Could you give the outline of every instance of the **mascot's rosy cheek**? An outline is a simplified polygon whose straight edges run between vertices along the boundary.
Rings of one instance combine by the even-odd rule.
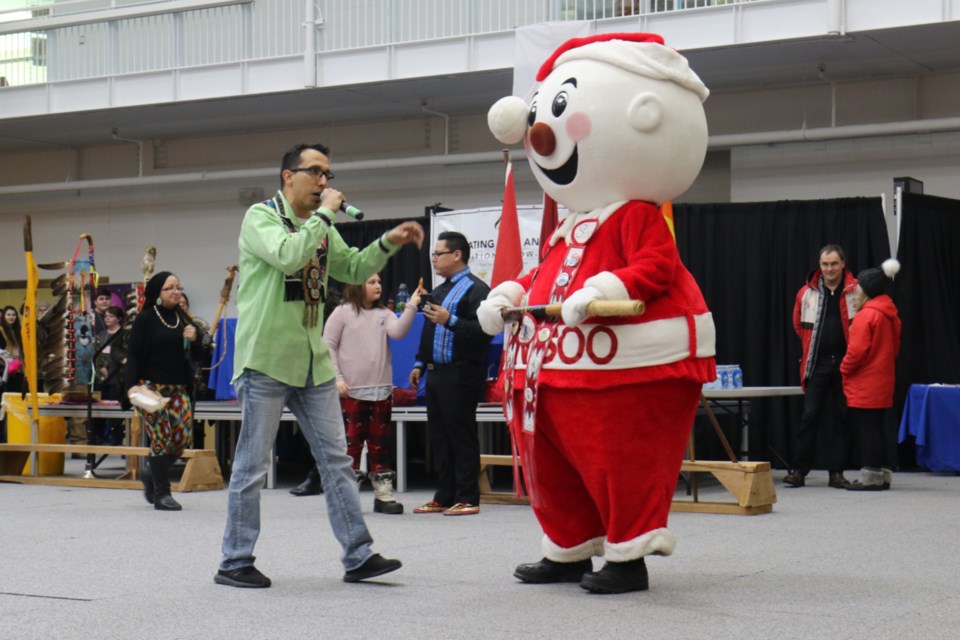
[[[591,131],[591,123],[589,115],[582,113],[572,114],[566,122],[566,131],[568,136],[575,142],[579,142],[588,136]]]

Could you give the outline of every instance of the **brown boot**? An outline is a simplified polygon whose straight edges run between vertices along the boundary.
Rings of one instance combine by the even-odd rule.
[[[843,471],[838,471],[834,472],[830,472],[829,477],[828,486],[832,488],[842,489],[846,489],[852,484],[844,476]]]
[[[799,488],[805,486],[805,474],[799,471],[794,470],[790,470],[783,479],[783,483],[786,485]]]

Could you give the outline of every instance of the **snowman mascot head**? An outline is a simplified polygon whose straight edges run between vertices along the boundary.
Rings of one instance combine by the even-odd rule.
[[[628,33],[573,39],[561,46],[541,67],[536,79],[541,83],[529,106],[518,97],[506,97],[495,103],[488,113],[488,125],[497,139],[506,145],[522,141],[534,175],[544,191],[573,212],[589,212],[616,202],[639,200],[660,204],[685,192],[700,172],[707,146],[707,124],[702,104],[709,92],[681,54],[663,44],[663,39],[656,34]]]

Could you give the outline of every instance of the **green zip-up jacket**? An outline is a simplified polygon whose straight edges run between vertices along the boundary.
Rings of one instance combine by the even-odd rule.
[[[313,383],[319,385],[335,378],[335,371],[323,339],[323,309],[321,304],[317,326],[306,327],[303,321],[305,306],[303,300],[285,301],[285,274],[293,274],[306,265],[326,237],[327,243],[327,266],[323,284],[325,291],[329,276],[343,283],[361,283],[382,269],[399,248],[388,241],[386,234],[362,250],[347,245],[333,226],[335,213],[323,206],[305,222],[295,215],[291,206],[279,191],[275,197],[296,227],[296,233],[290,233],[278,212],[265,203],[254,204],[246,212],[239,237],[240,267],[240,283],[237,295],[238,320],[236,328],[233,383],[247,369],[256,370],[290,386],[305,387],[312,361]]]

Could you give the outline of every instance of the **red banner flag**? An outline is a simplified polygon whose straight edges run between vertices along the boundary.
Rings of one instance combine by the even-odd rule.
[[[665,201],[661,206],[661,212],[666,222],[675,242],[676,242],[676,236],[672,203],[672,201]]]
[[[507,163],[506,172],[506,182],[492,274],[490,283],[491,289],[503,282],[515,279],[521,275],[523,268],[523,260],[515,191],[512,163]]]
[[[548,248],[550,238],[558,224],[558,207],[556,201],[552,199],[549,195],[545,193],[544,200],[539,243],[540,251],[540,261],[542,262]]]

